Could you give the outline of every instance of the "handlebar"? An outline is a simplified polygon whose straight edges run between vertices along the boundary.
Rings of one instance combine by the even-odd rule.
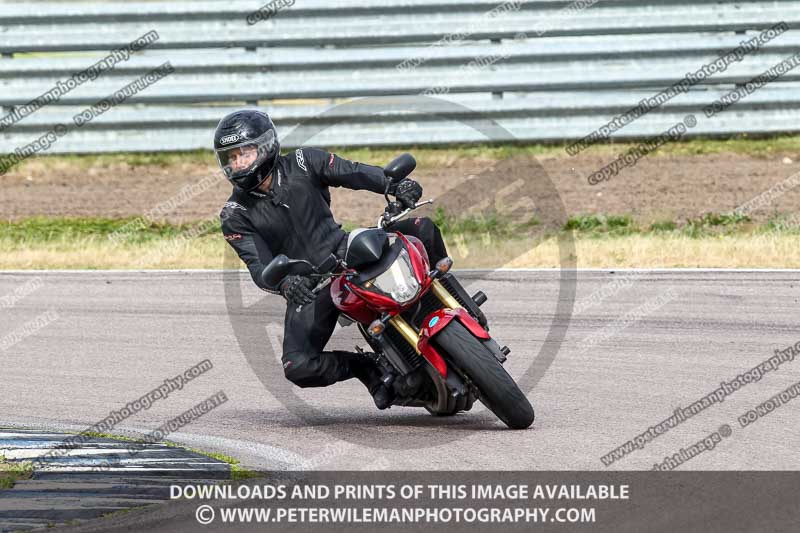
[[[411,208],[407,208],[393,216],[390,216],[392,203],[390,203],[383,215],[378,218],[376,227],[380,228],[384,228],[403,218],[409,213],[425,205],[434,203],[434,199],[430,199],[423,202],[418,203]],[[303,262],[308,264],[312,269],[313,272],[308,277],[319,280],[317,285],[312,290],[316,295],[323,289],[330,284],[332,280],[337,274],[335,274],[336,268],[329,272],[324,273],[320,271],[322,264],[315,266],[309,262],[303,260]],[[298,306],[297,311],[301,310],[302,306]],[[341,266],[341,263],[337,263],[336,267]]]
[[[389,207],[383,215],[378,218],[377,225],[378,228],[384,228],[399,220],[405,216],[412,211],[417,209],[425,205],[434,203],[434,199],[430,199],[423,202],[417,203],[414,207],[408,208],[397,214],[393,216],[386,218],[389,214]]]

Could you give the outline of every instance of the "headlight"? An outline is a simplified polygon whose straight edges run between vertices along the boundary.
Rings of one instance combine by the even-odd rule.
[[[389,296],[399,303],[405,303],[415,298],[419,292],[420,286],[416,278],[406,249],[402,249],[397,258],[387,270],[373,279],[365,283],[363,287]]]

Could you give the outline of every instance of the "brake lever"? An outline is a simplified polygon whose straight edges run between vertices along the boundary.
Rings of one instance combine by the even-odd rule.
[[[433,199],[429,199],[429,200],[415,204],[415,206],[408,208],[396,215],[387,219],[383,217],[381,219],[384,223],[384,227],[389,225],[399,220],[405,216],[409,213],[425,205],[431,204],[435,203]]]
[[[328,276],[328,277],[319,283],[317,285],[312,291],[315,294],[319,294],[320,291],[326,287],[332,282],[333,276]]]
[[[318,278],[322,280],[312,289],[312,293],[317,295],[326,287],[331,284],[334,277],[340,275],[340,273],[332,273],[326,274],[317,274],[310,276],[314,278]],[[295,312],[301,312],[304,305],[302,304],[297,307]]]
[[[319,283],[313,290],[312,288],[312,293],[316,295],[320,294],[319,293],[326,284],[327,283]],[[300,313],[304,305],[308,305],[310,304],[299,304],[295,312]],[[313,301],[309,303],[313,303]]]

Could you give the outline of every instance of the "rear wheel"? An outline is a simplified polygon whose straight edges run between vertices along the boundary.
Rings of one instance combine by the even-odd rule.
[[[453,320],[431,340],[449,362],[462,371],[477,388],[480,394],[480,401],[511,429],[525,429],[534,422],[534,411],[529,401],[493,354],[457,320]]]

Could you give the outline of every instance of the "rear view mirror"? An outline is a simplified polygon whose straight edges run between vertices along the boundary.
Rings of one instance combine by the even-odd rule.
[[[265,268],[261,275],[262,280],[269,286],[274,287],[289,273],[290,265],[290,260],[286,255],[280,254],[272,259],[272,260]]]
[[[403,153],[391,161],[384,169],[384,174],[388,177],[390,177],[392,182],[397,182],[407,177],[416,167],[416,160],[410,153]]]

